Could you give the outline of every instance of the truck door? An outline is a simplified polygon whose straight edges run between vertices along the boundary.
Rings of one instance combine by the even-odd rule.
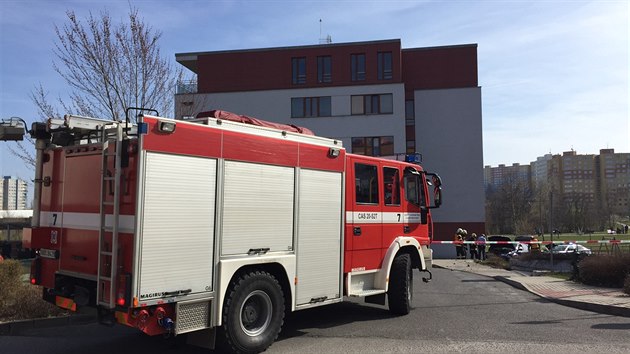
[[[403,181],[400,167],[390,166],[382,162],[381,166],[383,178],[383,192],[384,196],[383,201],[382,245],[381,258],[384,256],[392,242],[396,237],[405,235],[408,228],[405,223],[407,222],[404,210],[405,203],[402,199],[403,194],[402,191]]]
[[[350,247],[352,251],[351,260],[351,270],[355,271],[375,269],[380,266],[382,242],[382,210],[380,201],[383,195],[381,189],[379,167],[377,162],[355,160],[351,167],[353,171],[354,192],[352,196],[351,208],[352,212],[348,217],[350,227],[348,231],[351,238]]]
[[[404,171],[404,209],[403,228],[404,235],[415,237],[423,245],[428,245],[430,241],[428,225],[426,218],[422,218],[422,212],[427,212],[425,186],[422,174],[412,167],[406,167]]]

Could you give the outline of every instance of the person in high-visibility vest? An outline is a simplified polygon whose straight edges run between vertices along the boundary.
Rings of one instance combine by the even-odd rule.
[[[453,241],[457,243],[455,243],[456,253],[456,257],[457,259],[461,259],[465,257],[465,254],[464,245],[460,242],[463,241],[463,229],[459,228],[458,228],[454,236]]]
[[[535,243],[533,242],[538,242],[538,240],[536,236],[533,236],[533,237],[530,244],[530,248],[531,252],[540,252],[540,245],[539,243]]]

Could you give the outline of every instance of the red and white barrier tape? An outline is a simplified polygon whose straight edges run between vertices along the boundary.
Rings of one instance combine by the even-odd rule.
[[[630,240],[555,240],[553,241],[432,241],[431,244],[475,244],[480,245],[487,244],[485,245],[500,244],[545,244],[543,245],[554,244],[630,244]]]

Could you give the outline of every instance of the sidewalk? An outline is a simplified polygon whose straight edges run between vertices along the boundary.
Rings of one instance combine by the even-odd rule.
[[[525,273],[493,268],[476,263],[472,260],[434,259],[432,264],[436,267],[460,271],[465,271],[493,278],[560,304],[595,312],[619,316],[630,317],[630,296],[617,289],[595,287],[547,276],[532,276]]]

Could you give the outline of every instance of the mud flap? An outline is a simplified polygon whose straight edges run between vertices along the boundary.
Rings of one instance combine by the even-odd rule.
[[[186,334],[186,344],[213,350],[215,347],[216,331],[216,327],[212,327],[214,328],[209,328],[192,332]]]
[[[373,295],[365,297],[365,302],[368,303],[380,305],[385,305],[386,299],[386,294],[384,293],[382,294]]]
[[[110,327],[115,325],[116,324],[116,320],[115,313],[112,311],[98,306],[97,311],[97,319],[99,324],[105,325]]]

